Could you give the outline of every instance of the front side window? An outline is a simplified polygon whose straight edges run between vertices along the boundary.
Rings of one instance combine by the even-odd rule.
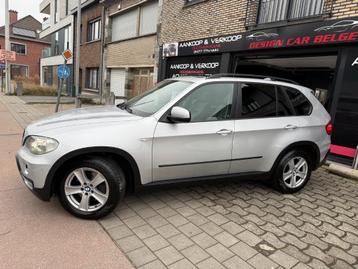
[[[101,20],[97,20],[89,23],[88,32],[88,41],[91,42],[89,41],[99,40],[101,37]]]
[[[11,51],[13,51],[20,55],[26,55],[26,45],[23,44],[11,43]]]
[[[131,113],[141,116],[149,116],[155,113],[161,109],[165,105],[172,100],[179,94],[190,86],[193,82],[185,81],[167,80],[159,83],[151,90],[147,91],[143,94],[133,98],[119,107],[125,109]]]
[[[200,122],[211,121],[226,120],[231,118],[232,102],[233,101],[234,85],[233,83],[215,83],[211,84],[206,84],[195,90],[175,105],[185,108],[190,111],[191,115],[191,122]]]

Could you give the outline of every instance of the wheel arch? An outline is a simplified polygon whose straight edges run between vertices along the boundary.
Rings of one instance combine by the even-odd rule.
[[[301,142],[296,142],[289,145],[281,151],[277,158],[276,159],[272,168],[270,172],[272,175],[275,171],[280,161],[285,154],[292,150],[297,149],[306,151],[312,156],[313,168],[312,170],[316,170],[319,166],[320,160],[320,152],[319,148],[317,144],[311,141],[299,141]]]
[[[100,156],[112,158],[124,171],[126,178],[129,179],[127,183],[127,190],[132,191],[138,188],[141,184],[141,179],[139,169],[135,160],[129,153],[123,150],[117,148],[111,147],[89,147],[72,151],[63,156],[55,162],[55,163],[51,168],[46,178],[45,185],[46,193],[48,193],[48,199],[55,193],[60,179],[64,171],[60,169],[63,168],[72,161],[76,160],[83,157],[89,157]]]

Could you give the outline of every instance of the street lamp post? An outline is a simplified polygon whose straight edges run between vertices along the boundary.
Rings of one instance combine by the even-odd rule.
[[[77,16],[76,35],[76,48],[75,55],[76,53],[75,62],[75,97],[76,107],[78,108],[80,104],[78,96],[79,95],[80,73],[80,45],[81,25],[81,0],[78,0],[77,12]]]
[[[5,0],[5,50],[9,51],[11,50],[10,45],[10,30],[9,12],[9,0]],[[6,79],[6,91],[5,91],[8,95],[10,92],[10,64],[8,60],[5,61]]]

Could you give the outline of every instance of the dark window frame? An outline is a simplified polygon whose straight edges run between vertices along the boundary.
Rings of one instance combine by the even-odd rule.
[[[188,7],[194,5],[208,1],[209,0],[184,0],[184,7]]]
[[[94,90],[99,90],[99,67],[89,67],[91,68],[86,68],[86,77],[85,84],[86,88]],[[96,70],[96,85],[92,85],[92,80],[91,73],[92,75],[91,71],[93,71]]]
[[[101,40],[102,36],[102,21],[100,17],[95,19],[94,19],[88,22],[87,31],[87,42],[91,42]],[[98,35],[96,38],[95,28],[93,28],[98,22]]]
[[[17,55],[27,55],[27,45],[22,43],[11,42],[10,47],[11,47],[10,50],[16,52]],[[20,52],[20,51],[16,49],[20,47],[20,46],[24,48],[24,52]],[[13,46],[16,47],[14,51]]]

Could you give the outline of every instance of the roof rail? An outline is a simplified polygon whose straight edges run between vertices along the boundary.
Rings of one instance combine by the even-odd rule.
[[[289,79],[271,76],[262,75],[248,74],[243,74],[225,73],[219,73],[221,74],[216,74],[209,77],[208,78],[208,79],[212,79],[226,77],[234,77],[245,78],[264,79],[273,81],[277,81],[286,82],[294,84],[299,85],[299,83],[295,81]]]

